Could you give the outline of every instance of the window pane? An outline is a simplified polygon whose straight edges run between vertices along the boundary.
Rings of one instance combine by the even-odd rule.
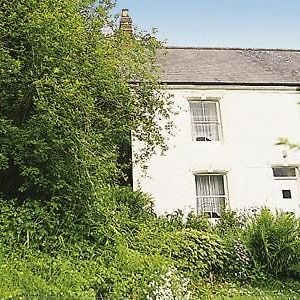
[[[287,167],[280,167],[276,168],[273,168],[273,173],[274,177],[296,177],[296,172],[295,168]]]
[[[291,191],[292,190],[282,190],[282,194],[284,199],[291,199],[292,198]]]
[[[192,122],[203,122],[205,117],[204,116],[203,108],[201,102],[190,102],[190,109]]]
[[[209,195],[211,194],[210,187],[210,183],[209,176],[196,176],[196,192],[197,196],[204,196]]]
[[[192,120],[193,121],[197,122],[213,121],[217,122],[218,120],[217,109],[216,105],[218,104],[215,102],[200,101],[198,102],[190,102],[190,108]]]
[[[204,102],[203,100],[202,104],[203,106],[204,120],[207,121],[218,121],[216,105],[216,102]]]
[[[197,196],[197,212],[200,213],[204,214],[208,214],[209,217],[217,218],[221,216],[222,211],[225,207],[225,197],[203,197],[199,196],[198,198]]]
[[[203,141],[218,141],[219,139],[219,125],[217,124],[212,123],[210,124],[194,124],[194,133],[193,131],[194,140]]]
[[[223,176],[221,175],[217,176],[210,176],[211,179],[210,183],[211,187],[211,191],[212,195],[225,195],[224,185]]]
[[[223,175],[196,175],[196,186],[197,196],[204,196],[211,195],[209,196],[221,195],[225,195]]]

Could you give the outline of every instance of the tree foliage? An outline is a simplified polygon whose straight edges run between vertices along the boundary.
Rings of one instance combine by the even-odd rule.
[[[159,146],[164,147],[164,139],[160,131],[161,127],[154,118],[158,115],[170,116],[170,102],[158,90],[157,79],[155,75],[155,59],[158,43],[154,38],[137,33],[132,36],[124,34],[117,29],[117,25],[109,15],[109,10],[112,6],[109,1],[102,1],[96,10],[88,1],[58,0],[13,0],[1,2],[0,10],[0,191],[4,199],[16,199],[20,204],[29,199],[46,201],[57,199],[74,203],[91,199],[97,190],[107,185],[114,185],[122,174],[122,148],[130,143],[130,131],[134,131],[134,138],[147,142],[142,157],[146,158]],[[112,28],[111,34],[104,33],[108,27]]]

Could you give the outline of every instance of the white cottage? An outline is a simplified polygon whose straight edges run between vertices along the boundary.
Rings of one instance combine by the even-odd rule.
[[[158,213],[172,212],[179,209],[185,212],[193,211],[206,214],[213,218],[218,217],[222,208],[239,209],[265,206],[289,212],[300,213],[300,189],[299,182],[300,150],[292,150],[285,146],[277,146],[278,138],[285,137],[296,143],[300,141],[300,96],[299,92],[300,80],[300,50],[218,48],[196,48],[170,47],[158,59],[162,68],[161,81],[164,85],[165,92],[173,95],[175,104],[180,107],[180,113],[174,117],[176,128],[174,136],[168,140],[169,149],[163,156],[155,155],[150,159],[146,177],[141,171],[138,165],[133,166],[133,175],[134,189],[140,189],[152,195],[155,203],[155,208]],[[133,153],[137,148],[133,144]]]

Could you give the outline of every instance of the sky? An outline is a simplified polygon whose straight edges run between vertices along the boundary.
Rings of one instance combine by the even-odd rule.
[[[133,22],[139,29],[151,31],[152,28],[157,28],[158,32],[157,37],[161,40],[166,41],[169,46],[221,47],[262,48],[287,48],[300,49],[300,0],[118,0],[114,12],[120,12],[123,7],[129,9]]]

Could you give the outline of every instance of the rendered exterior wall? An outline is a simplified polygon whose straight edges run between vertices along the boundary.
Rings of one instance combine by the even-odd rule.
[[[134,189],[140,189],[152,195],[155,202],[155,208],[158,213],[172,212],[178,209],[188,212],[196,209],[195,174],[200,172],[213,173],[226,173],[228,197],[228,206],[233,209],[267,206],[273,209],[280,208],[291,210],[286,199],[281,199],[278,190],[278,183],[273,179],[272,166],[279,165],[283,166],[290,165],[298,167],[300,163],[300,150],[289,150],[288,147],[275,145],[279,137],[285,137],[296,143],[300,143],[300,105],[296,104],[300,101],[299,93],[292,89],[271,87],[270,88],[202,87],[171,87],[165,92],[174,95],[174,103],[180,107],[180,113],[173,118],[177,127],[168,142],[169,149],[164,156],[154,155],[148,163],[148,168],[146,176],[143,175],[138,166],[134,166],[133,172],[134,184]],[[192,141],[191,132],[191,123],[188,99],[206,99],[211,97],[219,99],[223,136],[221,142],[206,142]],[[299,214],[300,208],[299,190],[297,191],[297,201],[292,210]],[[283,150],[287,150],[287,158],[283,157]],[[133,151],[138,151],[138,146],[134,144]],[[296,189],[300,188],[298,179]]]

